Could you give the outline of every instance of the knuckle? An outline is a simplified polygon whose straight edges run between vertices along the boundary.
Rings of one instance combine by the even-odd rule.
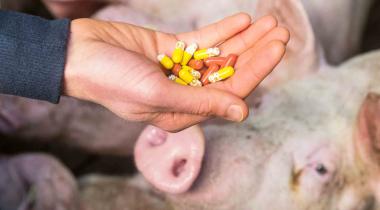
[[[207,95],[205,99],[200,101],[196,107],[195,114],[201,115],[204,116],[209,116],[213,114],[213,99],[212,101],[211,96]]]

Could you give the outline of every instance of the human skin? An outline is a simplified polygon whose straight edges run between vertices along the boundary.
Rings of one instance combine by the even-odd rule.
[[[203,121],[210,117],[215,116],[238,122],[244,120],[248,115],[248,107],[243,100],[273,69],[280,61],[285,52],[285,46],[289,39],[289,32],[284,28],[278,27],[276,19],[271,16],[266,16],[252,23],[250,16],[244,13],[240,13],[195,31],[176,35],[155,31],[124,23],[102,21],[91,19],[78,19],[72,21],[70,38],[64,76],[64,94],[73,97],[94,102],[102,105],[126,120],[147,122],[168,131],[178,131]],[[197,42],[200,48],[212,47],[220,43],[219,47],[224,55],[232,53],[239,55],[239,59],[235,66],[237,71],[234,76],[226,81],[200,88],[185,86],[180,86],[167,79],[156,60],[157,53],[165,53],[170,55],[177,40],[182,40],[188,43]]]

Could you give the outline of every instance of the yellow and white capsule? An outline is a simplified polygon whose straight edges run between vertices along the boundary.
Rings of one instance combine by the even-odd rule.
[[[194,80],[190,83],[188,84],[191,86],[197,87],[201,87],[202,85],[201,81],[200,81],[196,79],[197,80]]]
[[[181,64],[182,65],[184,66],[188,64],[188,63],[191,59],[193,56],[193,55],[198,48],[198,45],[195,43],[190,44],[187,48],[186,46],[186,49],[183,56]]]
[[[234,74],[234,68],[230,66],[228,66],[221,69],[216,72],[212,73],[208,78],[208,80],[212,83],[213,83],[226,79],[230,77]]]
[[[183,58],[185,47],[185,43],[182,41],[177,41],[176,44],[175,48],[172,55],[172,61],[175,63],[181,63],[181,62]]]
[[[168,76],[168,78],[173,81],[177,83],[177,84],[186,85],[187,85],[187,83],[181,79],[176,76],[172,74]]]
[[[172,60],[167,56],[164,54],[159,54],[157,57],[157,59],[161,64],[163,67],[169,70],[173,68],[174,64]]]
[[[194,53],[194,59],[199,60],[205,59],[211,57],[217,56],[221,53],[220,52],[219,48],[215,47],[214,48],[210,48],[204,49],[199,50]]]
[[[179,72],[179,78],[180,78],[188,84],[189,84],[194,80],[195,80],[194,76],[187,70],[185,69],[181,69]]]
[[[188,66],[182,66],[182,69],[184,69],[190,72],[191,75],[196,79],[200,79],[201,75],[201,74],[200,72],[195,70],[192,68]]]

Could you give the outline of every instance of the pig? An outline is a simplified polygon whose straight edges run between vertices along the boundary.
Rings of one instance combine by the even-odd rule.
[[[138,140],[136,147],[136,164],[147,180],[156,188],[165,193],[168,200],[175,209],[197,210],[210,209],[217,210],[242,209],[274,209],[315,210],[380,209],[378,142],[379,134],[380,88],[379,84],[380,74],[380,52],[376,51],[353,59],[330,72],[322,72],[299,81],[292,81],[272,91],[264,97],[262,106],[257,110],[255,115],[242,124],[208,125],[203,127],[203,131],[194,129],[190,132],[151,136],[159,131],[153,127],[147,127]],[[152,146],[150,142],[159,138],[162,144]]]
[[[380,50],[353,58],[331,71],[324,71],[298,81],[292,81],[273,90],[264,96],[262,104],[254,115],[241,124],[207,124],[202,128],[195,126],[178,133],[169,133],[151,126],[147,127],[139,137],[135,150],[136,165],[144,176],[164,197],[170,209],[189,210],[254,210],[269,209],[278,210],[283,209],[306,210],[359,210],[380,209],[379,172],[379,151],[380,89],[379,81],[380,77]],[[118,195],[129,196],[124,189],[117,188],[125,181],[114,178],[102,179],[118,182],[117,186],[106,185],[92,192],[95,198],[109,191]],[[112,206],[115,200],[104,200],[103,206]],[[100,184],[105,180],[98,180]]]
[[[308,75],[301,79],[291,80],[268,91],[263,97],[260,105],[244,123],[209,124],[203,125],[202,129],[195,127],[174,134],[149,126],[142,132],[136,144],[135,151],[136,165],[147,181],[156,189],[162,192],[166,199],[174,209],[221,210],[273,209],[314,210],[380,209],[379,172],[379,160],[378,147],[379,143],[380,83],[380,50],[370,53],[358,56],[338,66],[328,65],[321,56],[320,48],[312,48],[305,57],[299,56],[306,51],[298,51],[299,55],[289,54],[294,59],[304,59],[320,61],[313,66],[318,68],[317,73]],[[272,1],[280,8],[287,8],[277,14],[280,19],[286,19],[293,15],[298,17],[302,16],[299,1],[285,0]],[[297,27],[295,37],[303,37],[305,43],[310,43],[313,31],[307,29],[311,26]],[[295,44],[301,40],[295,38]]]
[[[7,156],[0,156],[0,209],[5,210],[15,210],[13,209],[24,210],[33,209],[40,210],[45,209],[56,210],[79,209],[78,190],[75,179],[65,166],[63,166],[60,162],[50,155],[33,153],[26,153],[24,154],[16,155],[11,157]]]

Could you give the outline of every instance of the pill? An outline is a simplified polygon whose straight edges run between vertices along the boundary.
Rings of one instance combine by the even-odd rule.
[[[192,74],[186,69],[184,69],[182,68],[179,72],[179,78],[180,78],[188,84],[192,82],[194,80],[196,80]]]
[[[204,60],[204,64],[208,67],[212,65],[210,64],[216,64],[220,66],[224,64],[226,62],[226,58],[224,57],[209,57],[211,58],[207,58]]]
[[[189,45],[185,50],[182,61],[181,60],[181,65],[187,65],[189,61],[190,61],[198,47],[199,46],[195,43],[193,43]]]
[[[212,73],[208,78],[209,82],[214,83],[218,81],[220,81],[226,79],[230,77],[234,74],[234,68],[230,66],[228,66],[221,69],[216,72]]]
[[[208,70],[204,68],[200,70],[199,69],[199,74],[200,72],[201,76],[205,74],[204,73]]]
[[[169,74],[169,79],[179,84],[183,85],[187,85],[187,83],[178,77],[173,74],[171,74],[170,76]]]
[[[181,63],[181,62],[183,58],[185,47],[185,43],[182,41],[177,41],[175,47],[175,48],[172,54],[172,61],[175,63]]]
[[[178,77],[179,76],[179,72],[182,68],[183,67],[179,64],[174,64],[174,66],[172,70],[172,73],[176,76]]]
[[[212,74],[218,71],[219,70],[219,66],[217,64],[213,64],[202,74],[201,81],[203,85],[205,85],[209,84],[209,82],[208,77]]]
[[[188,66],[192,67],[194,69],[199,70],[203,68],[204,64],[203,65],[203,60],[199,60],[191,59],[188,64]]]
[[[190,72],[191,74],[195,79],[199,79],[201,76],[200,72],[199,72],[188,66],[182,66],[182,69],[184,69]]]
[[[221,69],[222,68],[229,66],[234,67],[235,64],[237,60],[238,56],[235,54],[229,54],[226,58],[225,62],[221,65]]]
[[[189,84],[190,86],[199,87],[203,86],[202,85],[202,83],[198,80],[194,80],[190,83]]]
[[[160,54],[157,56],[157,60],[161,63],[163,67],[169,70],[173,68],[174,63],[173,62],[169,57],[164,54]]]
[[[215,47],[216,48],[211,48],[203,49],[199,50],[194,53],[194,59],[199,60],[206,59],[206,58],[218,56],[220,53],[220,52],[219,48]]]

